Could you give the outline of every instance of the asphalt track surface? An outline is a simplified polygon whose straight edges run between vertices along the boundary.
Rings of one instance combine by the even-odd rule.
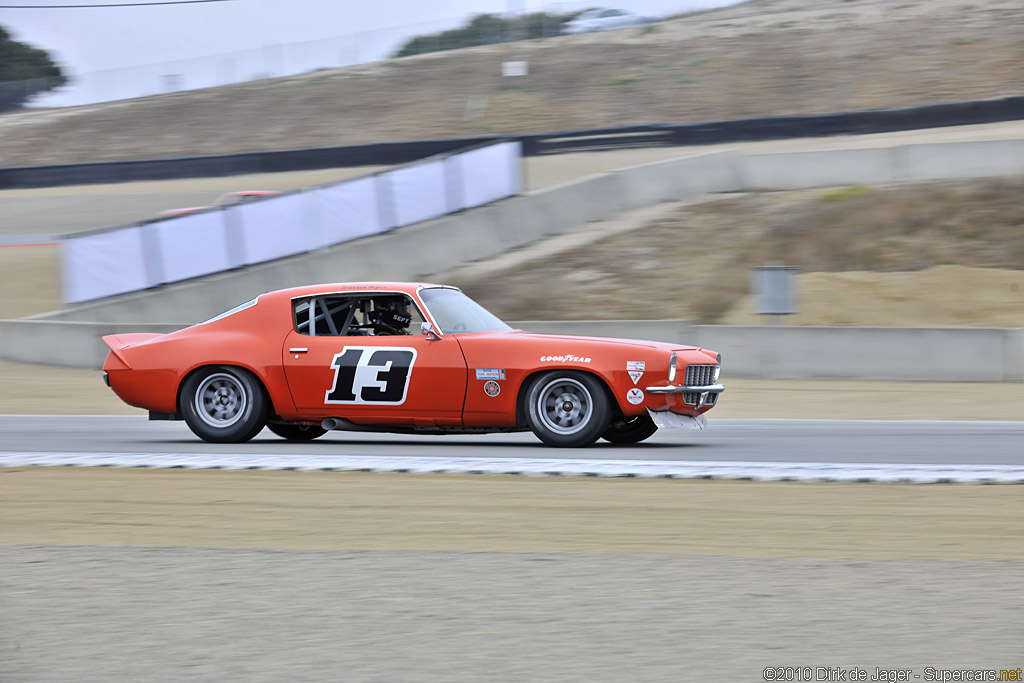
[[[311,443],[286,442],[266,430],[246,444],[210,444],[195,437],[183,422],[149,422],[145,416],[0,416],[0,453],[35,452],[191,454],[288,455],[302,456],[465,457],[553,459],[705,461],[728,462],[868,463],[1024,466],[1024,422],[853,421],[781,420],[710,420],[706,431],[665,430],[642,444],[623,446],[601,442],[587,449],[555,449],[546,447],[529,433],[435,436],[332,432]]]

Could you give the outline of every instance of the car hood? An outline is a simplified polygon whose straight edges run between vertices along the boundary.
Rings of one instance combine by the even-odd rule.
[[[503,335],[511,339],[535,341],[541,343],[545,342],[558,341],[594,344],[606,344],[618,346],[630,346],[638,348],[659,349],[668,351],[679,350],[697,350],[698,347],[682,344],[677,344],[644,340],[605,337],[536,333],[519,330],[509,330],[489,334]]]

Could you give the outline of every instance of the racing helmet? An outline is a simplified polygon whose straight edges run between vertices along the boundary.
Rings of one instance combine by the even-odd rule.
[[[394,297],[375,301],[375,308],[370,317],[375,334],[406,334],[412,320],[407,301],[402,297]]]

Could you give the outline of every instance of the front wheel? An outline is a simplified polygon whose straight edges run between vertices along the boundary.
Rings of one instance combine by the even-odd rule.
[[[648,438],[657,432],[658,428],[649,414],[644,414],[619,421],[613,421],[601,438],[612,443],[621,444],[627,444],[638,443]]]
[[[291,441],[310,441],[326,434],[327,430],[317,425],[294,424],[284,423],[271,423],[266,424],[269,430],[278,436]]]
[[[188,377],[182,387],[181,398],[181,410],[190,429],[203,440],[220,443],[236,443],[250,440],[265,427],[267,414],[267,403],[260,383],[251,373],[240,368],[225,366],[212,366],[201,369]]]
[[[534,434],[546,444],[558,447],[579,447],[593,444],[609,427],[611,412],[608,398],[601,381],[586,373],[565,370],[549,372],[537,378],[529,388],[526,399],[527,419]]]

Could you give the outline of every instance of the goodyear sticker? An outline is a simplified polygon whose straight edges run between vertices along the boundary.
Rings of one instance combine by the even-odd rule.
[[[500,385],[496,381],[490,380],[485,383],[483,388],[487,396],[491,397],[495,397],[499,395],[500,391]]]
[[[642,403],[644,399],[643,392],[639,389],[634,387],[630,389],[627,393],[627,401],[632,404],[636,405]]]
[[[583,357],[569,354],[571,355],[553,355],[540,357],[540,362],[568,362],[591,363],[591,357]]]
[[[477,380],[506,380],[506,369],[476,369],[475,371]]]

